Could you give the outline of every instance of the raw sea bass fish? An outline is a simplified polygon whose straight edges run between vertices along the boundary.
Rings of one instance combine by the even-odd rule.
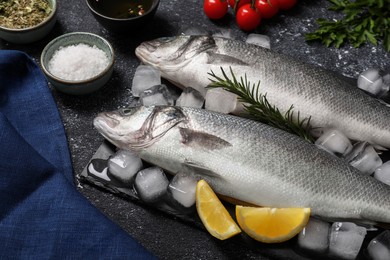
[[[217,75],[221,77],[221,66],[229,75],[230,66],[237,78],[242,77],[246,74],[251,83],[257,83],[260,79],[260,87],[261,93],[266,94],[269,102],[285,113],[293,105],[295,111],[299,111],[301,118],[311,117],[311,124],[315,127],[329,127],[336,128],[354,140],[367,141],[374,145],[390,148],[390,108],[347,82],[338,75],[326,70],[303,63],[291,58],[257,46],[234,40],[207,36],[180,36],[171,38],[162,38],[142,43],[136,50],[136,55],[143,63],[151,65],[159,69],[163,77],[179,86],[190,86],[205,94],[205,88],[210,82],[208,73],[212,71]],[[236,110],[231,113],[239,113],[243,106],[238,105]]]
[[[137,107],[99,114],[94,120],[94,126],[103,136],[119,148],[131,150],[139,154],[141,158],[174,174],[181,172],[205,179],[217,193],[256,205],[274,207],[310,207],[313,215],[317,215],[327,219],[352,219],[367,223],[390,222],[390,187],[351,167],[344,161],[324,151],[294,135],[258,122],[236,116],[222,114],[201,109],[167,106],[157,106],[155,107]]]

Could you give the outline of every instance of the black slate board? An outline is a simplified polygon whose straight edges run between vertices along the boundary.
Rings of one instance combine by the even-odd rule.
[[[47,43],[59,35],[70,32],[83,31],[95,33],[104,37],[111,42],[116,53],[115,73],[109,83],[101,90],[88,96],[80,97],[69,96],[53,90],[53,94],[58,105],[67,133],[75,174],[80,174],[104,139],[93,129],[92,119],[98,112],[117,109],[128,105],[132,100],[130,93],[132,77],[139,62],[135,57],[134,50],[141,42],[159,37],[176,35],[183,27],[196,26],[213,31],[223,28],[231,28],[236,38],[244,40],[247,34],[239,30],[235,23],[232,13],[220,21],[212,22],[202,12],[202,0],[162,0],[153,23],[137,34],[131,33],[119,35],[112,35],[100,26],[90,13],[83,0],[58,1],[58,21],[53,31],[44,39],[36,43],[27,45],[16,45],[0,40],[0,49],[12,49],[24,51],[33,57],[38,63],[41,52]],[[199,228],[140,204],[126,201],[122,198],[86,184],[81,184],[79,189],[91,202],[161,259],[286,259],[310,259],[291,253],[290,249],[268,246],[261,246],[255,249],[242,245],[234,240],[218,241]],[[300,0],[293,10],[279,14],[275,19],[263,22],[256,32],[268,35],[271,39],[272,49],[304,61],[336,72],[343,75],[356,78],[359,73],[369,68],[375,67],[390,72],[390,54],[384,51],[381,46],[376,47],[369,45],[357,50],[348,46],[340,49],[328,48],[318,44],[307,45],[303,34],[316,28],[315,19],[323,17],[333,18],[334,14],[326,9],[330,4],[325,0]]]

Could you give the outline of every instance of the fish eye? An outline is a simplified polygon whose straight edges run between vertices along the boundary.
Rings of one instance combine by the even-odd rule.
[[[125,108],[121,110],[121,112],[122,114],[128,116],[126,115],[130,115],[134,113],[134,109],[129,108]]]
[[[164,37],[160,38],[160,41],[164,43],[167,43],[172,41],[176,38],[172,37]]]

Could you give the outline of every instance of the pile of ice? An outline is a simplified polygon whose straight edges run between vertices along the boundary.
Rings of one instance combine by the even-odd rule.
[[[367,248],[363,248],[362,246],[367,233],[367,229],[350,222],[336,222],[331,225],[327,222],[315,218],[311,218],[307,225],[298,235],[298,245],[301,250],[319,256],[326,256],[332,259],[340,259],[351,260],[356,259],[360,252],[364,251],[363,255],[368,255],[371,260],[386,260],[390,259],[390,230],[386,230],[381,232],[369,242]]]
[[[341,132],[335,129],[325,129],[321,136],[316,140],[315,144],[320,148],[329,152],[330,153],[345,159],[349,164],[362,172],[366,174],[371,175],[378,180],[387,184],[390,185],[390,161],[383,163],[383,162],[375,148],[370,144],[366,142],[355,142],[354,144]]]
[[[353,260],[357,257],[360,251],[367,232],[366,228],[362,227],[350,222],[336,222],[331,225],[327,222],[315,218],[311,218],[309,222],[303,230],[298,234],[298,244],[300,248],[308,252],[337,259]]]
[[[193,209],[195,202],[195,193],[197,181],[193,176],[180,173],[171,178],[166,175],[163,169],[154,166],[150,167],[145,167],[141,159],[136,155],[130,151],[126,150],[119,150],[107,160],[100,160],[92,162],[88,165],[88,173],[98,179],[115,187],[130,189],[133,191],[132,194],[136,194],[139,199],[144,202],[150,204],[161,204],[165,203],[176,209],[184,212]]]

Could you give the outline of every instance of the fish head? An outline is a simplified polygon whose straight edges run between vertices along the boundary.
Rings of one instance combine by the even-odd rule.
[[[128,149],[137,152],[150,146],[157,141],[167,132],[179,123],[188,121],[186,116],[179,107],[167,106],[141,106],[139,107],[122,109],[110,112],[104,112],[99,114],[93,121],[94,126],[100,134],[120,149]]]
[[[190,62],[193,58],[202,53],[216,48],[216,46],[214,38],[210,36],[177,36],[175,37],[165,37],[141,43],[135,50],[136,55],[143,63],[148,64],[159,69],[163,73],[167,71],[171,71],[183,66]]]

